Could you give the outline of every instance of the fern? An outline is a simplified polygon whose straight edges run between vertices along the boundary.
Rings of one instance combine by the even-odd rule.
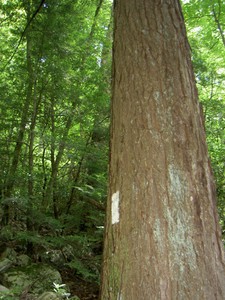
[[[79,275],[80,275],[86,280],[93,281],[91,280],[96,280],[97,276],[79,259],[77,258],[75,258],[75,259],[68,263],[66,265],[72,269]]]

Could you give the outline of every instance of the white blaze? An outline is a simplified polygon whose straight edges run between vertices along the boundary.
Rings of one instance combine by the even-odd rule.
[[[111,213],[112,217],[112,224],[118,223],[119,221],[119,200],[120,202],[119,195],[119,191],[118,191],[112,195]]]

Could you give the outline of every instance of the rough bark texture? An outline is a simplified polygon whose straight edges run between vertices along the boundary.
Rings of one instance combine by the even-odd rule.
[[[113,88],[110,167],[110,181],[102,279],[101,300],[196,299],[225,299],[225,280],[223,247],[220,240],[220,231],[216,209],[214,184],[207,151],[202,112],[200,107],[191,63],[190,52],[180,6],[178,0],[115,0],[113,66]]]

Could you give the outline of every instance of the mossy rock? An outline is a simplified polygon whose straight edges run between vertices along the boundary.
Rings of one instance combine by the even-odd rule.
[[[45,292],[36,299],[38,300],[61,300],[62,298],[55,293],[53,292]]]
[[[31,264],[31,259],[28,255],[22,254],[18,256],[17,255],[16,261],[16,265],[23,267],[28,266]]]
[[[53,282],[58,284],[62,284],[62,281],[60,273],[49,265],[41,264],[30,264],[29,266],[23,267],[19,267],[11,269],[3,274],[2,283],[5,286],[11,289],[15,289],[22,292],[26,289],[34,294],[40,294],[47,290],[52,290],[53,286]]]

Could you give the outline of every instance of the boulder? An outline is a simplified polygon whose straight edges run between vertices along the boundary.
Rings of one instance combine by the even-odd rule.
[[[36,299],[38,300],[61,300],[62,298],[55,293],[53,292],[45,292]]]
[[[64,246],[62,250],[64,258],[66,259],[66,262],[68,262],[74,259],[75,256],[75,252],[72,246],[70,245],[66,245],[68,246]]]
[[[1,260],[0,263],[0,273],[4,273],[5,272],[12,266],[13,262],[7,258],[5,258]]]
[[[17,255],[16,263],[15,261],[16,265],[23,267],[25,267],[31,264],[31,259],[28,255],[22,254],[18,256]]]
[[[74,253],[73,247],[69,245],[67,245],[60,250],[58,249],[52,249],[41,254],[40,256],[42,261],[48,263],[49,263],[59,268],[63,267],[65,264],[73,259],[75,254]]]
[[[6,247],[2,253],[0,255],[0,273],[3,273],[7,271],[14,263],[17,255],[15,251],[11,248]]]
[[[17,254],[15,250],[11,248],[7,247],[6,247],[4,251],[1,253],[0,258],[2,260],[6,258],[12,261],[13,263],[16,260]]]
[[[9,289],[2,285],[0,285],[0,295],[2,293],[6,293],[10,291]]]
[[[27,287],[32,284],[32,280],[29,277],[29,275],[22,271],[17,269],[13,268],[4,273],[2,277],[2,284],[8,287],[9,288],[16,289],[21,287],[21,291]]]
[[[66,262],[62,252],[61,250],[49,250],[51,251],[47,251],[44,256],[43,261],[45,261],[54,265],[58,267],[62,267],[65,263]]]
[[[60,284],[62,283],[61,275],[58,271],[54,269],[50,266],[42,264],[31,264],[25,267],[15,268],[9,270],[2,275],[2,284],[9,288],[15,289],[21,292],[25,290],[30,293],[39,295],[47,290],[53,290],[53,282]]]
[[[15,300],[16,298],[13,294],[9,289],[2,285],[0,285],[0,299],[13,299]]]

